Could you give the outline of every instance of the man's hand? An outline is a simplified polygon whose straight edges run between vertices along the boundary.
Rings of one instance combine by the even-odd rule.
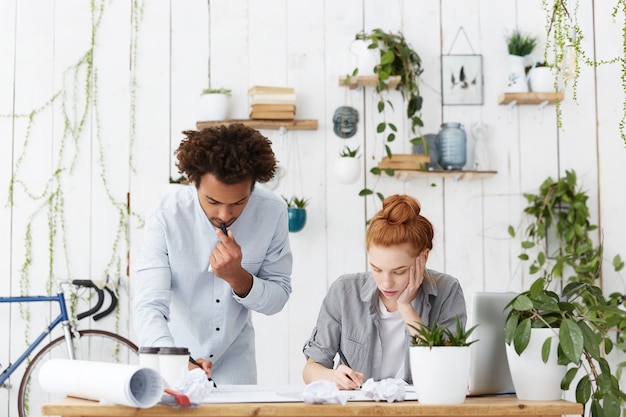
[[[217,228],[216,232],[220,240],[215,247],[209,258],[212,270],[215,275],[228,283],[239,297],[246,297],[252,287],[252,275],[241,267],[242,254],[240,246],[233,237],[232,230],[228,230],[228,235],[224,234],[221,229]]]
[[[194,360],[199,365],[201,369],[203,369],[207,376],[207,378],[211,378],[211,373],[212,363],[211,361],[200,358]],[[190,370],[194,369],[199,367],[195,364],[189,361],[188,368]]]
[[[347,366],[342,364],[332,371],[333,376],[332,381],[337,385],[339,389],[350,390],[358,389],[363,384],[364,380],[364,374],[354,370]]]

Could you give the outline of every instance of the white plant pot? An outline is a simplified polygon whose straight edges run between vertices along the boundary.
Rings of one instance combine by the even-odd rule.
[[[513,346],[506,344],[506,351],[512,379],[518,399],[522,400],[551,401],[562,399],[562,393],[560,384],[567,370],[566,366],[557,364],[558,329],[537,328],[531,330],[531,337],[528,345],[521,355],[517,354]],[[541,351],[543,343],[549,337],[553,337],[548,363],[544,363],[541,357]]]
[[[412,378],[418,401],[423,404],[458,404],[463,403],[467,395],[470,369],[470,346],[456,347],[433,347],[411,346],[410,351],[410,364]]]
[[[352,184],[359,178],[361,170],[361,163],[360,158],[346,157],[338,157],[335,161],[334,165],[334,169],[335,175],[338,181],[344,184]]]
[[[229,96],[225,94],[218,94],[214,93],[212,94],[204,94],[200,96],[200,120],[205,121],[220,121],[228,119],[229,103]]]
[[[535,67],[529,71],[529,84],[531,91],[536,92],[555,92],[554,81],[554,75],[551,68],[547,67]]]

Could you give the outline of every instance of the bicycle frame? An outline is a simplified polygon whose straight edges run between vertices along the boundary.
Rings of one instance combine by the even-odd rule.
[[[0,387],[4,385],[5,381],[10,377],[12,373],[16,370],[51,332],[57,325],[61,324],[63,328],[67,349],[68,347],[68,356],[71,360],[75,359],[70,327],[71,327],[66,305],[64,293],[61,288],[55,296],[27,296],[5,297],[0,297],[0,303],[19,303],[42,302],[57,302],[60,308],[60,312],[58,316],[54,318],[44,331],[30,344],[18,359],[0,374]]]

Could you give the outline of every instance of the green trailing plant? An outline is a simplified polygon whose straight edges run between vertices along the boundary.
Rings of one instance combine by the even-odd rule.
[[[359,151],[360,147],[358,147],[358,146],[354,149],[349,148],[351,147],[345,146],[340,153],[340,157],[358,158],[359,156]]]
[[[580,73],[579,61],[591,67],[608,64],[620,64],[620,79],[622,90],[626,90],[626,0],[616,0],[611,12],[613,20],[622,22],[622,50],[620,55],[608,59],[598,60],[586,54],[581,45],[585,35],[578,23],[579,0],[568,1],[562,0],[542,0],[542,5],[545,15],[546,39],[546,48],[544,52],[544,57],[553,61],[557,69],[554,73],[555,79],[555,91],[557,86],[566,86],[571,84],[572,96],[573,100],[577,102],[577,90]],[[626,144],[626,96],[622,104],[622,117],[619,123],[619,130],[622,141]],[[558,128],[562,128],[562,112],[560,100],[556,100],[556,107]]]
[[[411,346],[427,346],[431,347],[440,346],[469,346],[479,340],[469,340],[472,333],[478,325],[475,325],[469,329],[465,329],[457,315],[455,322],[455,331],[450,330],[449,328],[438,323],[428,326],[422,323],[418,323],[415,325],[410,324],[408,325],[416,331],[411,337]]]
[[[189,180],[185,175],[182,175],[177,178],[174,178],[170,177],[169,182],[171,184],[181,184],[186,185],[190,183]]]
[[[538,39],[537,37],[532,35],[523,33],[518,30],[513,30],[506,38],[507,46],[509,55],[523,56],[530,55],[537,45]]]
[[[603,262],[603,245],[594,243],[591,234],[598,228],[591,223],[586,193],[578,187],[576,173],[572,170],[556,181],[549,177],[541,185],[537,194],[523,194],[529,205],[523,210],[529,220],[521,242],[522,252],[519,257],[522,261],[530,263],[529,273],[538,277],[527,291],[520,293],[508,306],[509,310],[505,328],[505,340],[507,344],[512,344],[518,354],[524,351],[529,341],[532,327],[559,328],[558,363],[570,366],[561,384],[562,389],[567,390],[579,372],[583,374],[576,387],[576,401],[584,405],[590,402],[590,409],[592,417],[619,417],[620,408],[626,397],[619,387],[618,379],[622,365],[618,365],[616,372],[612,371],[606,357],[616,345],[624,351],[624,331],[626,327],[626,312],[623,308],[625,295],[615,293],[606,298],[599,286]],[[547,338],[542,349],[542,359],[547,362],[552,338]],[[611,263],[616,271],[622,270],[625,264],[617,254]],[[509,234],[515,237],[515,230],[509,225]],[[547,250],[548,246],[557,248],[551,253]]]
[[[387,122],[386,115],[387,109],[394,110],[392,101],[385,99],[384,93],[388,90],[389,77],[400,76],[400,83],[394,88],[401,92],[403,100],[406,106],[405,114],[410,123],[411,143],[416,144],[423,143],[423,138],[419,131],[423,124],[421,117],[423,98],[420,93],[419,82],[419,76],[423,73],[422,61],[419,55],[407,41],[401,32],[395,33],[386,32],[380,29],[374,29],[370,32],[361,32],[356,34],[356,39],[370,42],[369,48],[378,50],[380,54],[380,63],[373,69],[379,79],[375,89],[378,96],[377,111],[383,117],[376,127],[376,132],[384,137],[383,142],[384,152],[389,158],[393,155],[388,144],[396,140],[397,128],[393,123]],[[383,172],[390,176],[396,174],[392,168],[382,169],[375,167],[371,168],[370,173],[379,177]],[[360,197],[375,194],[374,189],[364,188],[359,193]],[[380,193],[375,193],[382,202],[384,196]],[[359,74],[355,69],[353,76]]]
[[[95,171],[99,175],[105,194],[118,215],[117,227],[113,241],[109,244],[111,253],[106,265],[100,273],[102,277],[123,275],[122,260],[128,255],[119,247],[122,242],[129,243],[129,225],[131,213],[126,196],[121,200],[114,197],[110,190],[104,155],[104,147],[100,130],[100,114],[98,102],[98,72],[93,62],[106,2],[90,2],[91,20],[90,40],[87,48],[80,56],[79,60],[65,69],[57,91],[43,104],[25,114],[0,115],[4,118],[17,119],[23,118],[27,120],[21,151],[14,164],[8,190],[7,204],[14,205],[16,192],[21,192],[36,206],[29,215],[24,234],[25,254],[20,270],[19,286],[21,295],[31,295],[31,266],[36,255],[33,251],[33,242],[40,238],[33,228],[35,220],[45,215],[47,222],[48,265],[46,291],[52,292],[54,276],[64,276],[71,279],[70,256],[71,248],[67,240],[66,207],[67,181],[75,172],[87,121],[92,117],[93,127],[94,149],[96,153]],[[41,190],[34,191],[28,182],[33,173],[23,174],[21,165],[31,152],[40,152],[31,146],[31,130],[41,117],[46,117],[55,108],[60,109],[63,131],[50,175],[41,181],[44,185]],[[131,36],[131,68],[129,158],[128,165],[133,171],[132,150],[136,133],[136,74],[139,27],[143,16],[143,2],[133,0],[131,17],[133,30]],[[69,306],[71,314],[75,316],[78,301],[89,301],[90,295],[80,295],[73,291],[69,295]],[[20,305],[20,314],[25,323],[25,340],[29,345],[30,313],[27,306]],[[119,309],[117,309],[115,328],[119,328]]]
[[[202,91],[201,95],[212,94],[224,94],[228,96],[229,98],[232,94],[232,90],[224,88],[207,88]]]
[[[298,208],[303,209],[307,207],[309,200],[310,199],[305,198],[301,198],[294,196],[288,198],[284,196],[282,196],[283,200],[287,203],[288,208]]]

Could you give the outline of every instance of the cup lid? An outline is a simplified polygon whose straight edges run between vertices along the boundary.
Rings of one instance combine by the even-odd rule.
[[[156,354],[158,353],[160,349],[159,347],[151,346],[140,346],[138,352],[140,354]]]
[[[158,352],[159,354],[180,355],[189,355],[189,351],[187,347],[161,347]]]

